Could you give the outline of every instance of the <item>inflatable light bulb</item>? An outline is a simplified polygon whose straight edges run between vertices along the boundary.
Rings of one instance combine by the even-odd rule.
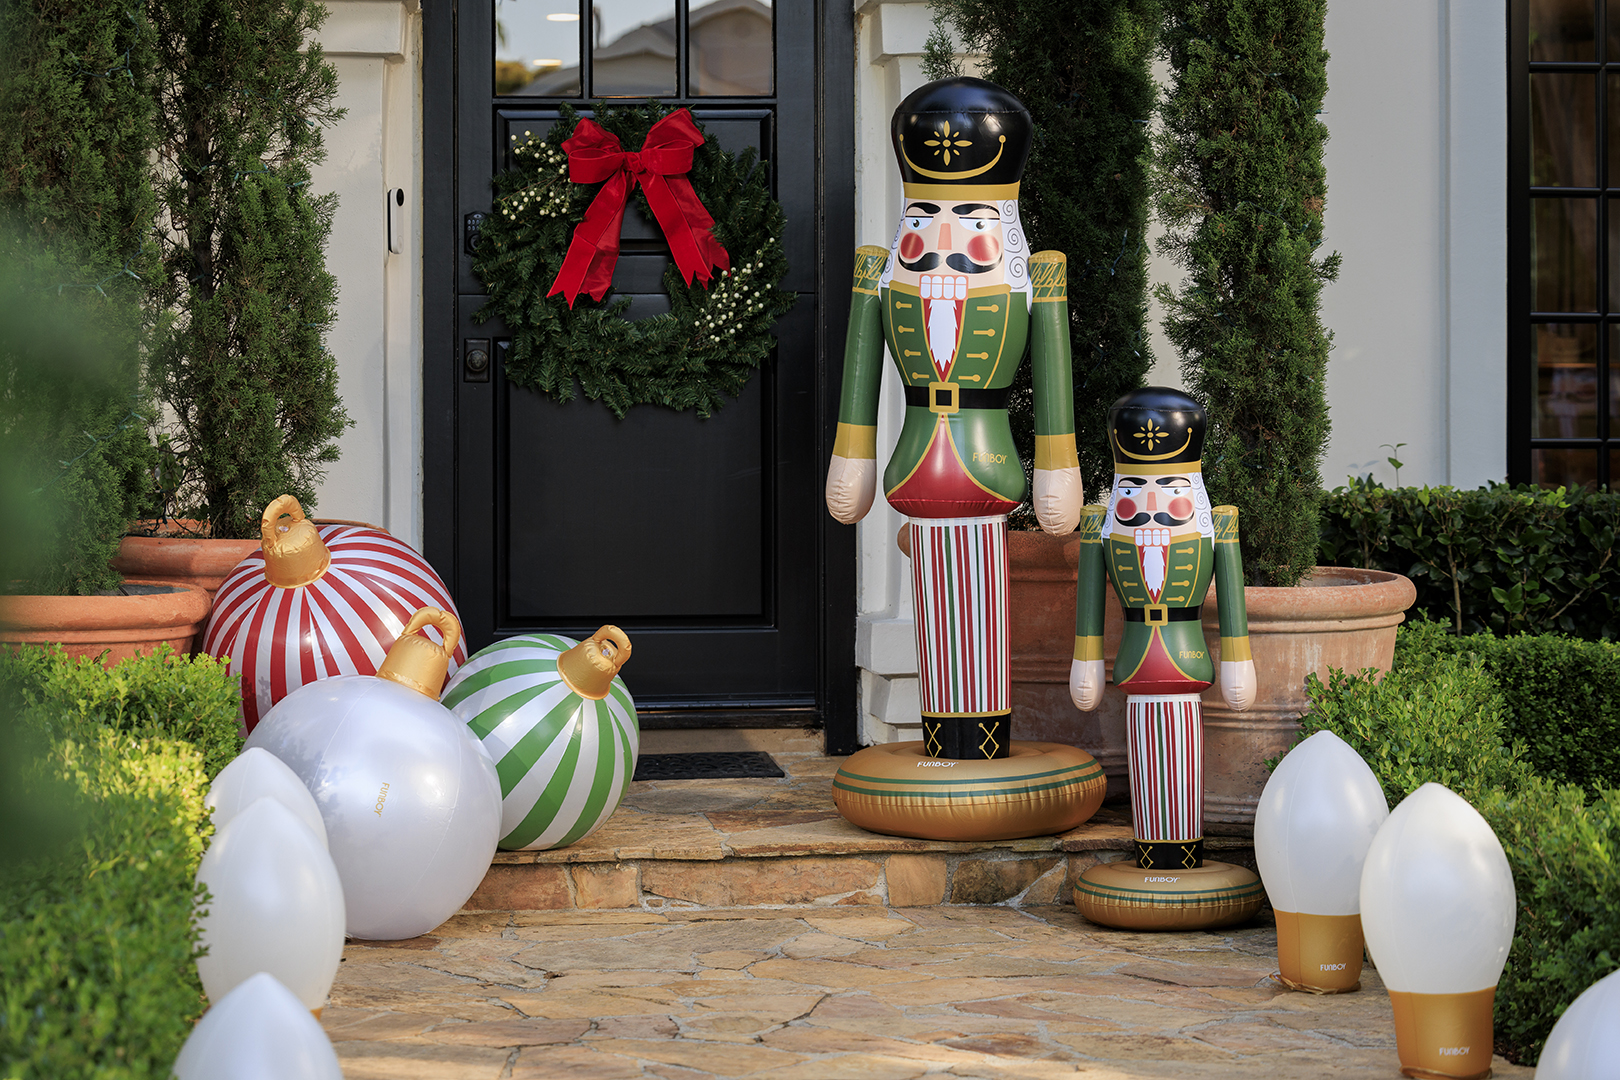
[[[332,857],[344,890],[347,934],[359,939],[394,940],[418,936],[441,924],[467,901],[488,871],[500,835],[501,790],[496,768],[471,732],[426,689],[440,684],[462,635],[458,621],[447,611],[425,607],[413,615],[377,674],[328,677],[298,688],[273,708],[248,738],[248,745],[268,750],[291,768],[314,797],[326,827]],[[443,645],[416,635],[430,625],[441,631]]]
[[[318,808],[309,792],[297,775],[273,755],[262,749],[255,747],[243,751],[215,777],[203,802],[210,811],[217,835],[230,820],[261,797],[272,797],[284,804],[317,835],[323,848],[327,847],[326,831]]]
[[[256,800],[217,832],[197,871],[197,879],[212,895],[200,918],[201,942],[209,951],[197,960],[198,972],[210,1001],[220,1003],[232,989],[259,972],[268,972],[300,999],[306,1009],[318,1011],[325,1003],[342,957],[346,906],[337,870],[319,837],[277,798],[267,796]]]
[[[205,1013],[186,1040],[173,1067],[175,1080],[290,1080],[343,1080],[339,1061],[319,1022],[303,1006],[297,997],[270,974],[259,973],[243,981]]]
[[[1428,782],[1401,802],[1381,826],[1367,854],[1360,890],[1361,917],[1368,949],[1389,992],[1394,1011],[1398,1053],[1405,1076],[1473,1078],[1488,1076],[1492,1055],[1492,1012],[1495,990],[1508,954],[1515,923],[1516,899],[1510,868],[1500,843],[1482,816],[1462,798],[1440,784]]]
[[[1255,851],[1259,872],[1276,914],[1280,979],[1291,988],[1317,992],[1348,992],[1359,988],[1364,946],[1360,910],[1360,885],[1366,852],[1389,813],[1384,793],[1370,768],[1349,745],[1330,731],[1319,731],[1291,749],[1268,780],[1258,804],[1254,826]]]
[[[639,730],[634,702],[618,673],[632,653],[629,638],[617,626],[605,625],[583,642],[556,635],[524,635],[503,640],[473,655],[447,687],[443,701],[480,741],[497,765],[503,791],[500,847],[510,849],[549,849],[576,843],[602,826],[616,810],[635,771],[639,748]]]
[[[1596,982],[1577,997],[1555,1024],[1544,1046],[1535,1073],[1536,1080],[1610,1080],[1620,1069],[1620,970]]]

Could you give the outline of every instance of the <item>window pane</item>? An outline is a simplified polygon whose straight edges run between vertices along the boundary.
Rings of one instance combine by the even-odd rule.
[[[1536,185],[1592,187],[1596,185],[1595,76],[1589,75],[1539,73],[1531,75],[1531,184]],[[1610,125],[1620,125],[1620,118],[1610,113]],[[1611,81],[1611,95],[1619,88]]]
[[[1532,424],[1532,436],[1540,438],[1588,438],[1597,436],[1597,405],[1598,383],[1596,326],[1591,324],[1542,324],[1532,326],[1532,366],[1536,379],[1537,405]]]
[[[1590,61],[1595,59],[1594,44],[1594,0],[1529,0],[1529,19],[1530,60],[1535,61]]]
[[[1573,488],[1595,489],[1597,485],[1598,451],[1589,449],[1537,449],[1531,451],[1533,480],[1539,486],[1547,488],[1562,486]]]
[[[1596,201],[1591,199],[1549,199],[1532,199],[1532,301],[1534,309],[1540,311],[1593,311],[1596,307]]]
[[[676,93],[676,33],[674,0],[604,0],[593,4],[593,57],[592,97],[644,97],[671,96]]]
[[[580,95],[579,76],[580,17],[577,0],[495,0],[496,10],[495,71],[495,93],[501,95],[536,96],[576,96]]]
[[[695,0],[689,16],[689,77],[692,95],[770,95],[773,90],[773,13],[770,0]]]

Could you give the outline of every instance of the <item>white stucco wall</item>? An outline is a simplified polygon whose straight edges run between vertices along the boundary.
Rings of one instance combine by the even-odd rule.
[[[314,187],[340,197],[325,258],[339,282],[337,320],[326,344],[336,358],[343,402],[355,425],[341,438],[341,456],[318,489],[319,515],[377,523],[419,549],[422,530],[421,271],[420,0],[328,0],[329,17],[321,32],[322,46],[340,76],[338,104],[348,112],[324,137],[328,160],[313,172]],[[402,252],[388,253],[386,193],[394,187],[406,192]]]

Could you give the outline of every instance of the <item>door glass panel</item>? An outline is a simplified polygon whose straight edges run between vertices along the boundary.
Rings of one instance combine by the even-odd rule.
[[[592,97],[644,97],[671,96],[676,93],[676,25],[674,0],[602,0],[593,4],[592,57]]]
[[[1532,450],[1532,475],[1536,484],[1541,487],[1559,487],[1595,489],[1598,484],[1597,468],[1598,464],[1598,451],[1590,449],[1566,449],[1545,448]]]
[[[1597,327],[1592,324],[1540,324],[1532,327],[1532,365],[1536,375],[1537,407],[1531,435],[1538,438],[1588,438],[1597,436],[1598,369],[1597,364]]]
[[[689,76],[692,95],[768,95],[772,93],[774,58],[773,13],[771,0],[695,0],[689,14]]]
[[[1593,311],[1596,306],[1596,201],[1592,199],[1534,199],[1532,203],[1532,304],[1537,311]]]
[[[1595,77],[1590,75],[1551,73],[1531,74],[1531,185],[1592,187],[1596,185]],[[1611,112],[1610,125],[1620,123]]]
[[[1594,48],[1594,0],[1529,0],[1529,32],[1530,60],[1535,61],[1590,61],[1596,59]]]
[[[495,94],[500,95],[527,96],[579,96],[580,17],[577,0],[495,0],[496,21],[495,52]]]

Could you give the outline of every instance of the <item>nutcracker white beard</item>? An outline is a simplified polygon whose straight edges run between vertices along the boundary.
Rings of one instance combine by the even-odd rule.
[[[942,368],[949,367],[954,358],[957,339],[957,304],[947,301],[928,304],[929,314],[927,328],[929,347],[934,358]]]

